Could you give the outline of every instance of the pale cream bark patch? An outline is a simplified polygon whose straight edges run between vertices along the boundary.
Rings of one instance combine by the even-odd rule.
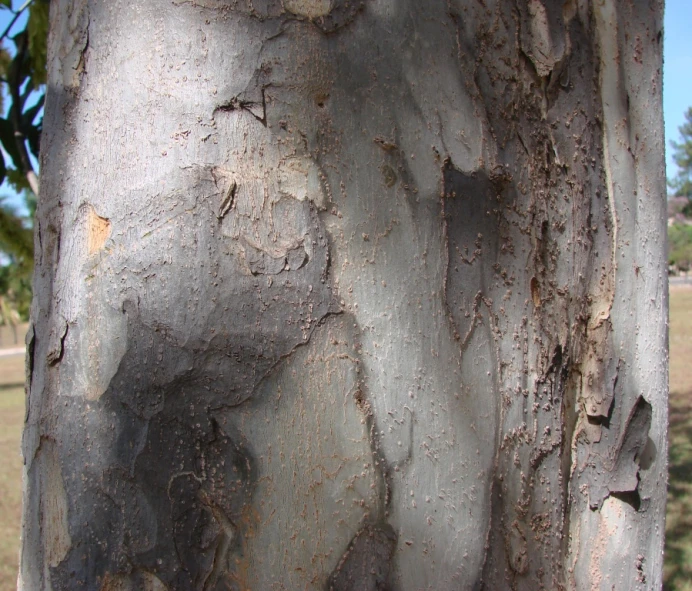
[[[325,16],[331,11],[332,5],[332,0],[284,0],[284,7],[289,11],[295,14],[311,18],[316,18]]]

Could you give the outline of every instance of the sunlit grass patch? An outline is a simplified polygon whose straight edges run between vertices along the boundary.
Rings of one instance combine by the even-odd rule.
[[[21,470],[20,443],[24,414],[24,387],[15,387],[9,388],[0,386],[0,590],[7,591],[16,589],[21,509]],[[4,368],[0,363],[0,373]]]
[[[669,476],[665,555],[664,588],[668,591],[692,591],[692,372],[689,367],[692,360],[692,288],[671,289],[670,308],[670,365]]]

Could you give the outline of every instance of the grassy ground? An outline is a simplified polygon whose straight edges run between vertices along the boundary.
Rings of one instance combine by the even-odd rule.
[[[14,327],[6,325],[0,325],[0,348],[9,348],[23,345],[28,326],[28,323],[21,323]]]
[[[665,591],[692,591],[692,369],[692,288],[679,287],[671,289],[670,310],[670,470],[666,532]],[[19,453],[19,446],[24,409],[24,394],[22,384],[24,376],[24,361],[22,356],[0,358],[0,591],[10,591],[16,588],[17,557],[19,540],[21,459]]]
[[[24,359],[22,355],[0,358],[0,591],[10,591],[16,589],[21,501],[21,460],[19,447],[24,416]]]
[[[666,532],[665,591],[692,591],[692,372],[690,368],[692,361],[692,288],[679,287],[671,290],[670,307],[670,355],[669,482]]]

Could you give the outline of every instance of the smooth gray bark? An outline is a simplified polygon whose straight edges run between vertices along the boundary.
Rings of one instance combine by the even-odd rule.
[[[665,190],[661,104],[662,2],[639,0],[425,0],[55,0],[52,7],[49,71],[36,251],[37,257],[25,436],[25,499],[20,589],[260,590],[657,589],[661,583],[667,444],[667,280],[665,268]]]

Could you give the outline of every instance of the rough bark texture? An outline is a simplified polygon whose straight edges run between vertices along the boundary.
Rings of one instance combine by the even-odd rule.
[[[661,107],[662,1],[656,0],[110,0],[54,0],[37,240],[37,265],[25,437],[25,503],[20,588],[28,590],[418,590],[655,589],[660,587],[666,475],[667,355],[663,145]]]

